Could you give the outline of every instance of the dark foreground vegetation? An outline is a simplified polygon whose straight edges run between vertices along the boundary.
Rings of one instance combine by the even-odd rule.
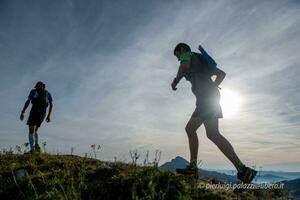
[[[135,165],[137,163],[105,162],[92,158],[69,155],[57,155],[41,154],[27,155],[8,153],[0,153],[0,199],[87,199],[112,200],[117,199],[124,200],[131,199],[135,200],[140,199],[148,200],[170,199],[170,200],[215,199],[289,199],[283,190],[249,190],[236,194],[232,190],[218,189],[206,189],[199,186],[207,183],[219,183],[214,179],[205,179],[201,177],[197,180],[191,177],[178,176],[171,172],[159,169],[156,164],[146,163],[142,166]]]

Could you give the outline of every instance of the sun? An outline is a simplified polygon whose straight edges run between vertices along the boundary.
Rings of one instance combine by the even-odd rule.
[[[220,90],[221,94],[221,98],[220,102],[222,109],[224,117],[233,117],[237,115],[239,111],[241,104],[241,99],[240,95],[236,92],[232,90],[228,89],[224,89]]]

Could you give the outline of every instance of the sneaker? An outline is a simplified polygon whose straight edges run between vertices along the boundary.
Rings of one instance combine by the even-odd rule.
[[[176,173],[186,175],[193,175],[197,176],[198,174],[198,169],[196,165],[197,164],[192,164],[188,165],[186,168],[182,169],[178,168],[176,169]]]
[[[41,151],[41,149],[39,145],[37,144],[36,143],[34,150],[36,151],[34,152],[40,153]]]
[[[246,168],[241,172],[238,172],[237,174],[237,178],[243,182],[244,184],[248,184],[251,183],[252,179],[253,180],[257,173],[257,171],[248,167],[244,167]]]

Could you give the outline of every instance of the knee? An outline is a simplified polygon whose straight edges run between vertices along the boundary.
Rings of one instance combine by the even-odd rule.
[[[188,136],[192,136],[192,135],[196,134],[196,129],[193,127],[189,125],[188,124],[185,128],[185,130]]]
[[[34,129],[29,128],[31,129],[29,129],[29,134],[34,134]]]
[[[209,139],[214,142],[215,141],[216,141],[220,134],[218,131],[207,131],[206,136],[207,134],[208,139]]]

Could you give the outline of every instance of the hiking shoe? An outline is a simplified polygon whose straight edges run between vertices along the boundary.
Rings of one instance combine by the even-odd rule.
[[[176,173],[186,175],[193,175],[198,176],[198,169],[196,165],[195,164],[192,164],[188,165],[186,168],[182,169],[178,168],[176,169]]]
[[[36,143],[34,150],[36,151],[34,152],[40,153],[41,151],[41,149],[39,145],[37,144]]]
[[[241,172],[238,172],[237,174],[237,178],[243,182],[244,184],[248,184],[251,183],[252,179],[253,180],[257,173],[257,171],[248,167],[244,167],[246,168]]]

